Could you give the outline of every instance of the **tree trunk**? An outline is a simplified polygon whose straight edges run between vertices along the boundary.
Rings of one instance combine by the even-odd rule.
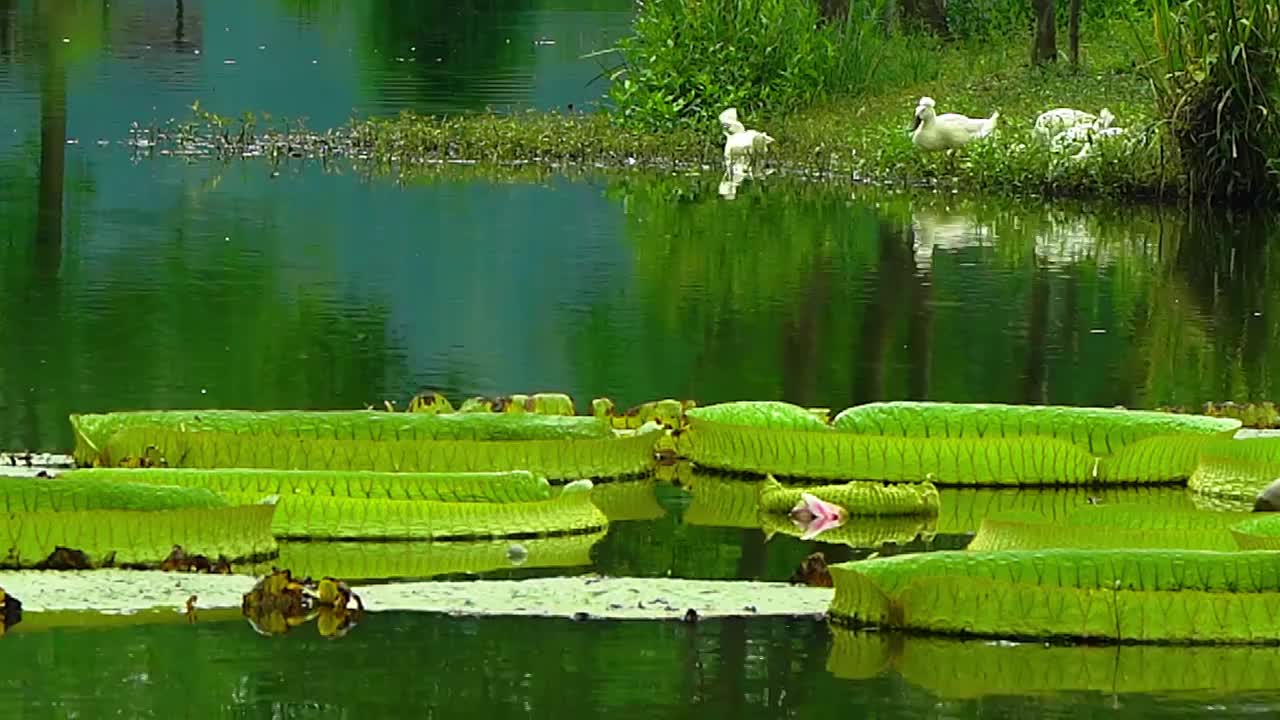
[[[849,0],[818,0],[821,20],[825,23],[840,26],[845,23],[849,10]]]
[[[949,30],[945,8],[945,0],[900,0],[900,11],[901,19],[906,23],[922,27],[942,37],[948,37]]]
[[[16,6],[16,0],[0,0],[0,57],[8,57],[13,53],[16,46]]]
[[[1069,48],[1070,60],[1073,66],[1079,66],[1079,28],[1082,0],[1070,0],[1069,9]]]
[[[1055,10],[1055,0],[1033,0],[1034,13],[1036,17],[1036,30],[1032,48],[1031,59],[1033,66],[1056,61],[1057,56]]]

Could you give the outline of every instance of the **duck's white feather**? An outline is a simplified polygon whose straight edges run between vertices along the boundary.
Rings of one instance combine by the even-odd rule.
[[[995,129],[999,116],[998,110],[986,118],[971,118],[957,113],[947,113],[940,115],[935,114],[935,103],[932,98],[923,97],[916,108],[915,121],[912,131],[912,139],[915,145],[923,150],[934,151],[955,149],[975,140],[986,137]]]

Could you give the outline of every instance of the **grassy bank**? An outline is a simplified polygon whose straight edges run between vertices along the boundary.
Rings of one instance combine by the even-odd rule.
[[[1155,101],[1149,84],[1136,71],[1127,23],[1086,28],[1081,65],[1034,68],[1027,63],[1024,38],[943,43],[926,37],[902,38],[882,51],[880,81],[854,95],[836,94],[794,111],[742,118],[748,127],[766,130],[777,140],[770,148],[769,167],[774,172],[821,177],[832,181],[937,186],[1015,196],[1177,198],[1181,193],[1180,172],[1153,137]],[[662,168],[721,170],[723,137],[716,122],[682,123],[654,131],[605,112],[568,114],[537,112],[436,117],[406,114],[390,118],[361,119],[322,135],[297,129],[261,131],[255,126],[202,113],[198,123],[156,132],[158,145],[193,154],[263,155],[280,160],[290,157],[350,157],[371,172],[410,175],[449,161],[508,165]],[[1033,142],[1030,130],[1038,113],[1064,105],[1093,111],[1108,107],[1135,141],[1106,146],[1082,161],[1067,161]],[[925,94],[936,99],[939,111],[985,116],[998,109],[1002,114],[998,131],[988,139],[971,144],[952,157],[918,152],[907,133],[916,101]]]

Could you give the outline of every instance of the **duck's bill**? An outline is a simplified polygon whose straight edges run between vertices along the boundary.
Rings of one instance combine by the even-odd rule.
[[[921,119],[918,113],[913,118],[912,124],[909,130],[910,132],[914,132],[921,124]]]

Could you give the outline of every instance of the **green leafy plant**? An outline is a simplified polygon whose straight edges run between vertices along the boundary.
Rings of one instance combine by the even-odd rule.
[[[844,22],[821,22],[817,3],[788,0],[649,0],[639,3],[632,36],[621,41],[616,49],[624,63],[613,71],[609,95],[621,120],[647,128],[664,128],[708,122],[726,107],[735,106],[748,118],[766,107],[770,113],[785,113],[811,104],[836,92],[855,93],[865,88],[875,73],[884,46],[889,41],[881,26],[882,16],[877,2],[852,2]]]
[[[1155,90],[1156,102],[1170,141],[1179,153],[1191,193],[1243,202],[1266,201],[1277,198],[1280,146],[1280,2],[1276,0],[1189,0],[1184,3],[1152,0],[1152,41],[1145,41],[1141,32],[1136,33],[1146,61],[1142,69]]]
[[[1033,28],[1034,16],[1031,3],[1026,0],[947,0],[946,5],[947,30],[956,38],[979,39],[1006,37],[1010,35],[1025,35]],[[1146,11],[1145,0],[1108,0],[1103,2],[1084,2],[1082,8],[1082,22],[1087,23],[1102,23],[1145,16]],[[1063,0],[1055,4],[1056,25],[1064,30],[1067,26],[1069,11],[1069,3]]]

